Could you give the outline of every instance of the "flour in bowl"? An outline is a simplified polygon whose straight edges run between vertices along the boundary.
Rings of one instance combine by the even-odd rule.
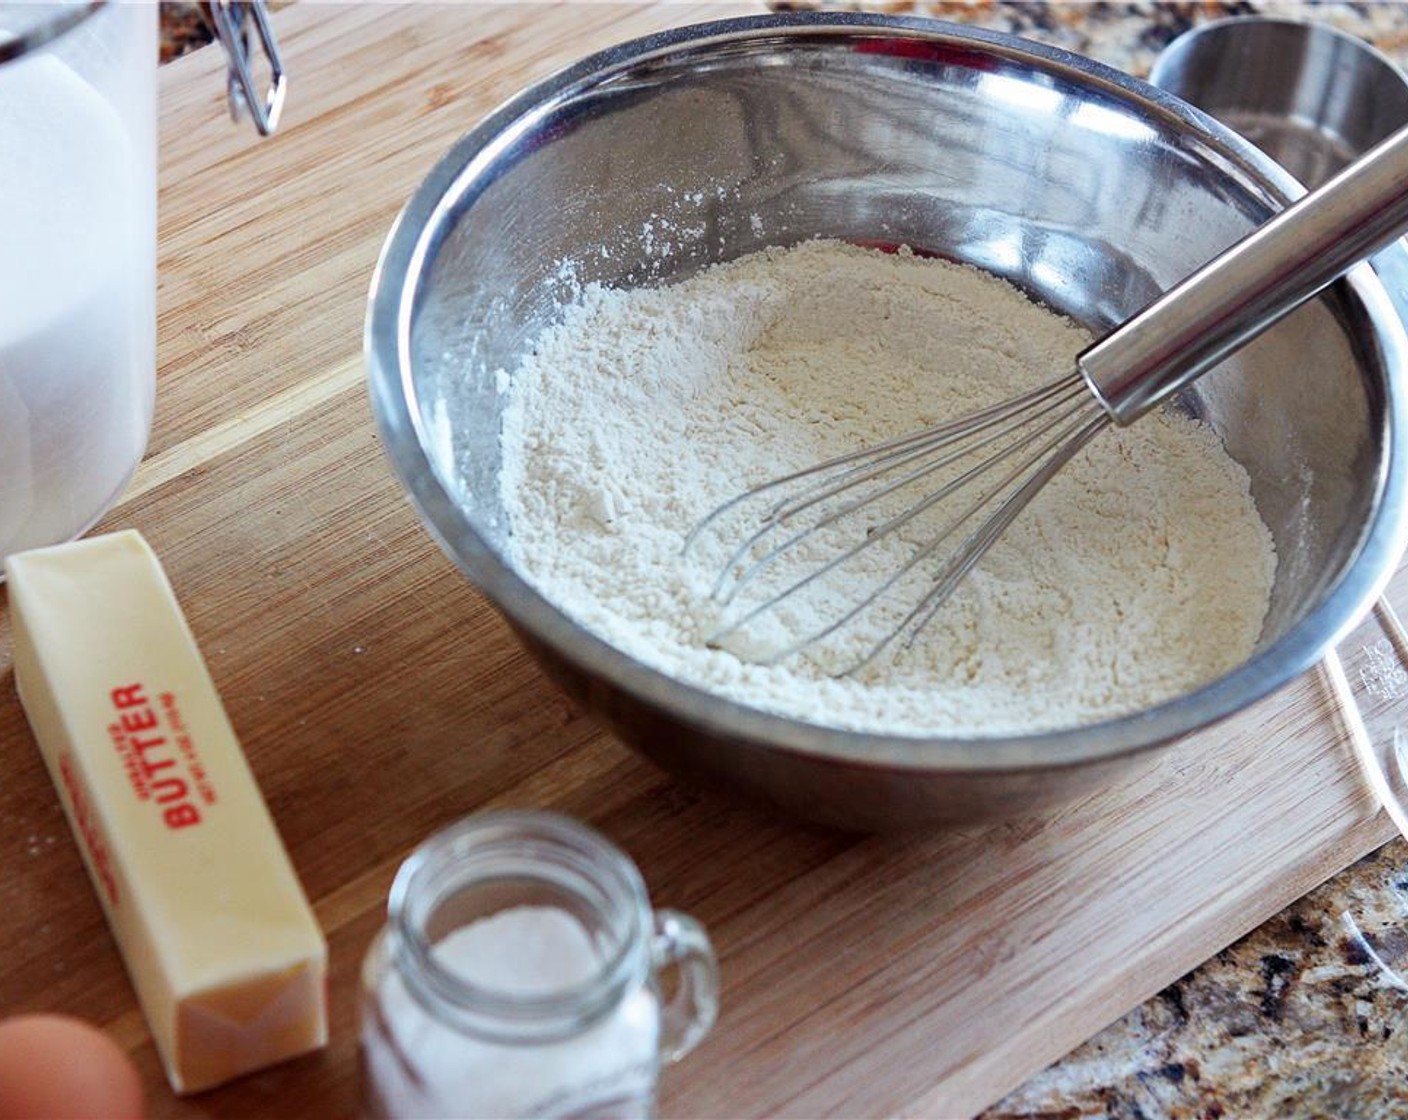
[[[547,598],[606,641],[674,678],[768,711],[828,726],[899,735],[1005,735],[1074,726],[1131,712],[1185,693],[1244,661],[1259,635],[1276,567],[1270,535],[1253,506],[1247,476],[1207,425],[1168,410],[1106,432],[1065,467],[1012,526],[908,650],[840,679],[805,653],[766,667],[705,643],[718,620],[706,601],[713,570],[680,560],[689,529],[719,503],[766,479],[1017,394],[1068,370],[1090,336],[988,273],[946,262],[819,241],[743,257],[668,287],[620,290],[588,285],[509,377],[502,432],[501,498],[510,521],[509,559]]]

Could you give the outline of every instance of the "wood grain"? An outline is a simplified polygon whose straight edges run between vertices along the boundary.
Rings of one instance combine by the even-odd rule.
[[[1358,780],[1319,682],[1309,676],[1233,720],[1178,745],[1141,774],[1046,819],[927,838],[859,838],[812,829],[682,790],[608,738],[557,693],[422,531],[385,464],[363,391],[359,331],[378,247],[404,199],[442,151],[500,99],[584,52],[661,26],[750,9],[742,5],[417,6],[293,6],[275,17],[293,81],[284,130],[269,143],[223,121],[221,58],[204,50],[163,69],[158,416],[148,458],[124,501],[102,527],[139,527],[161,555],[332,946],[332,1042],[327,1050],[192,1099],[172,1098],[12,689],[7,618],[0,611],[0,859],[0,935],[6,945],[0,1008],[66,1010],[106,1024],[138,1059],[158,1116],[347,1116],[356,1112],[356,974],[398,862],[428,833],[480,807],[553,807],[592,822],[638,859],[657,904],[691,911],[713,931],[723,968],[723,1018],[700,1050],[666,1075],[663,1111],[684,1116],[959,1116],[974,1111],[1390,835]]]

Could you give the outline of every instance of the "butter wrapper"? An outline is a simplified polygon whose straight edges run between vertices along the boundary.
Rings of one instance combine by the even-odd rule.
[[[5,565],[13,632],[16,688],[120,949],[172,1086],[178,1092],[195,1092],[326,1044],[326,944],[157,556],[138,532],[126,531],[10,556]]]

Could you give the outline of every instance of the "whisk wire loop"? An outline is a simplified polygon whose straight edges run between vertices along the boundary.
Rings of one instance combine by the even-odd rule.
[[[1086,411],[1030,461],[1028,466],[1046,457],[1034,473],[997,508],[963,544],[935,577],[932,590],[900,623],[846,670],[846,675],[856,674],[903,635],[902,648],[908,649],[969,573],[1029,503],[1072,458],[1113,421],[1104,411],[1092,416]]]
[[[888,578],[829,623],[798,638],[757,661],[765,666],[777,663],[837,633],[882,601],[904,578],[934,556],[952,536],[1029,472],[1036,472],[1005,499],[955,550],[937,571],[925,578],[930,588],[917,605],[858,658],[853,658],[835,676],[854,676],[904,634],[904,647],[910,645],[963,579],[1049,479],[1083,446],[1110,422],[1108,417],[1091,401],[1074,404],[1022,443],[982,462],[969,473],[976,475],[991,470],[1005,458],[1055,429],[1057,433],[1004,474],[892,572]],[[838,567],[849,557],[841,557],[758,605],[741,618],[718,631],[712,641],[722,639],[779,606],[786,599],[827,572]],[[972,483],[972,477],[950,483],[950,493]],[[930,507],[949,493],[933,495],[924,503]]]
[[[705,640],[715,646],[809,589],[822,600],[823,613],[783,646],[749,659],[772,665],[835,634],[884,602],[887,612],[895,592],[914,593],[904,582],[922,581],[924,589],[913,606],[899,602],[902,620],[837,675],[856,672],[904,633],[908,646],[974,565],[1050,478],[1109,421],[1078,375],[1069,375],[959,421],[936,426],[835,458],[760,486],[721,506],[695,528],[684,548],[690,549],[705,528],[734,512],[733,524],[747,501],[780,493],[742,543],[732,549],[710,595],[726,611],[765,574],[782,585],[762,590],[758,601],[744,604]],[[902,534],[906,553],[877,585],[869,579],[859,596],[833,603],[821,581],[883,542]],[[823,532],[832,529],[853,534],[829,559],[793,578],[781,566],[783,559]],[[975,491],[955,513],[941,504]],[[885,512],[880,524],[864,525],[875,509]],[[976,521],[977,525],[956,544],[949,544]],[[897,510],[892,499],[908,502]]]
[[[1031,415],[1013,417],[1009,408],[985,422],[955,434],[950,425],[926,431],[927,440],[907,439],[908,447],[883,453],[872,447],[865,461],[830,479],[822,478],[794,497],[784,499],[765,514],[762,524],[736,548],[720,572],[710,595],[727,607],[759,574],[807,538],[863,509],[974,456],[984,448],[1010,441],[1004,453],[1014,451],[1039,437],[1075,409],[1089,404],[1088,394],[1075,392],[1055,400],[1064,407],[1048,424],[1020,437],[1019,432],[1031,426]],[[847,561],[987,471],[987,464],[979,463],[926,498],[867,534],[860,544],[838,557],[838,563]],[[806,512],[849,492],[888,476],[917,461],[923,465],[834,507],[769,549],[744,568],[745,559],[766,538]],[[815,574],[821,576],[837,565],[832,563]],[[990,429],[987,435],[977,438],[984,429]]]
[[[810,476],[819,477],[812,487],[780,502],[768,516],[782,519],[815,502],[807,497],[815,491],[834,493],[865,481],[879,464],[891,464],[886,470],[929,454],[934,450],[970,440],[979,433],[1003,425],[1006,432],[1026,424],[1030,421],[1030,408],[1056,407],[1070,399],[1084,395],[1081,384],[1067,376],[1024,395],[1005,401],[973,414],[965,420],[950,421],[817,464],[754,490],[753,494]],[[833,475],[835,468],[849,463],[857,464],[839,477]],[[855,475],[857,482],[841,482]]]
[[[959,419],[923,429],[813,464],[805,468],[777,477],[743,492],[716,507],[694,526],[682,544],[681,555],[687,555],[706,529],[734,509],[767,493],[787,487],[809,477],[828,476],[837,468],[855,463],[863,463],[919,445],[928,446],[936,439],[965,435],[1010,417],[1051,402],[1052,398],[1072,395],[1074,390],[1085,390],[1081,379],[1065,375],[1036,389],[993,405]]]

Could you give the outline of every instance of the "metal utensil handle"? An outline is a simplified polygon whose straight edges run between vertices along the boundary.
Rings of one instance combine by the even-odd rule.
[[[264,0],[206,0],[200,8],[225,52],[227,63],[227,100],[232,120],[237,121],[248,112],[260,136],[269,136],[277,129],[286,93],[287,80],[280,51]],[[270,83],[262,94],[254,76],[254,54],[249,45],[248,26],[252,23],[268,66]]]
[[[1117,423],[1127,424],[1237,350],[1349,270],[1408,231],[1408,127],[1388,138],[1323,186],[1305,196],[1175,286],[1083,352],[1076,363],[1092,391]]]

